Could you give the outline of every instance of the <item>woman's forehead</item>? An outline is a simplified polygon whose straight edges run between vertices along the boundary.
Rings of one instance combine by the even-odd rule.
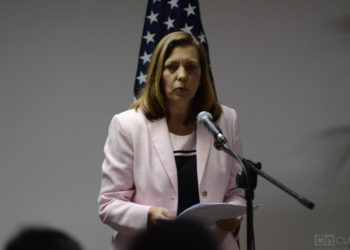
[[[178,46],[173,48],[173,49],[166,60],[166,61],[173,60],[177,60],[181,59],[197,61],[198,59],[198,54],[197,50],[194,46],[188,45],[186,46]]]

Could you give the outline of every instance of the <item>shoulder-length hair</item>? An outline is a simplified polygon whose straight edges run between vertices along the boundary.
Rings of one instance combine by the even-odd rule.
[[[201,70],[201,75],[200,84],[190,106],[190,111],[186,121],[186,123],[191,122],[195,122],[198,113],[202,111],[206,111],[211,113],[215,122],[218,119],[222,113],[222,109],[218,101],[214,87],[214,85],[209,67],[207,55],[204,48],[201,43],[196,40],[192,35],[181,31],[177,31],[169,34],[162,38],[157,45],[152,55],[147,74],[146,83],[144,88],[138,98],[131,104],[130,108],[138,109],[140,108],[149,120],[156,120],[167,116],[167,100],[162,82],[162,75],[165,62],[172,52],[175,47],[182,46],[192,46],[196,49],[199,59]]]

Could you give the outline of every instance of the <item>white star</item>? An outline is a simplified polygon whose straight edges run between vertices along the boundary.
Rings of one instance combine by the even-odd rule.
[[[145,51],[143,56],[142,56],[139,58],[143,60],[143,64],[147,64],[145,63],[150,62],[150,59],[152,54],[147,54],[147,52]]]
[[[171,0],[167,3],[171,5],[172,6],[169,8],[173,9],[175,7],[179,8],[178,7],[178,3],[177,5],[178,1],[179,0]]]
[[[195,15],[194,8],[195,10],[196,6],[191,6],[191,4],[189,3],[187,8],[185,8],[183,9],[187,12],[187,16],[190,16],[191,14]]]
[[[171,19],[169,16],[168,19],[166,22],[163,23],[167,25],[167,30],[171,29],[169,28],[174,28],[174,23],[175,19]]]
[[[143,38],[147,40],[146,44],[148,44],[150,42],[154,42],[154,38],[155,34],[152,34],[148,31],[147,30],[147,35],[143,36]]]
[[[150,12],[152,13],[148,16],[145,17],[148,18],[150,20],[150,24],[152,24],[154,22],[158,22],[157,17],[159,14],[160,13],[153,13],[153,11]]]
[[[192,34],[191,31],[193,28],[193,26],[188,26],[186,22],[185,27],[184,26],[181,30],[187,33]]]
[[[201,33],[198,37],[201,43],[205,43],[206,41],[205,35],[201,32]]]
[[[146,76],[148,76],[142,73],[144,72],[140,72],[140,75],[136,78],[139,80],[139,84],[145,83],[146,81]]]

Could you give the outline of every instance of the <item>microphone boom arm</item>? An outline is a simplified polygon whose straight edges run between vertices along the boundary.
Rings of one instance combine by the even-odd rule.
[[[255,250],[255,242],[253,216],[253,208],[254,190],[257,184],[257,175],[261,176],[288,194],[296,199],[305,206],[310,209],[314,208],[315,204],[306,198],[295,192],[263,171],[261,169],[261,163],[255,163],[249,160],[243,158],[238,155],[229,148],[225,143],[215,139],[214,143],[214,147],[218,150],[222,150],[233,158],[237,160],[242,167],[242,173],[237,175],[236,180],[238,186],[245,189],[245,193],[247,216],[247,250]]]
[[[232,150],[222,143],[216,140],[214,143],[215,148],[219,150],[221,150],[225,152],[238,161],[242,167],[243,168],[247,169],[248,168],[252,169],[254,172],[270,182],[285,192],[296,199],[302,204],[307,207],[307,208],[312,209],[314,208],[315,204],[309,200],[286,186],[268,174],[261,170],[261,166],[259,169],[258,165],[262,166],[261,165],[260,163],[255,163],[249,160],[243,158],[233,152]],[[243,172],[248,172],[245,170],[243,170]]]

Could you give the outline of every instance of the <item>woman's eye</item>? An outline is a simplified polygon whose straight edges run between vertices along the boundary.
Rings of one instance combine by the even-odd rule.
[[[169,71],[173,72],[177,70],[177,65],[175,64],[170,64],[166,66],[166,69],[171,70]]]
[[[190,65],[186,65],[188,66],[186,67],[188,72],[191,73],[195,73],[197,71],[198,67],[196,64],[188,64]]]

